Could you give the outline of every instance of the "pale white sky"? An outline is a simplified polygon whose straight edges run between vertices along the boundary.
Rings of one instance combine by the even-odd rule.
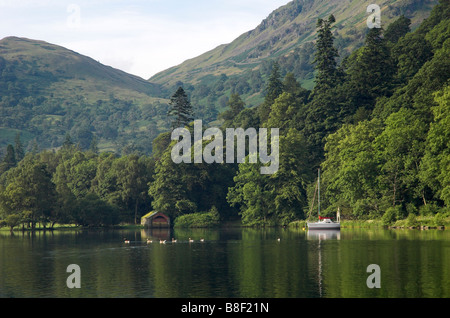
[[[90,57],[103,63],[147,79],[158,72],[179,64],[187,59],[195,57],[222,44],[229,43],[243,33],[254,28],[275,9],[291,1],[288,0],[125,0],[0,0],[0,39],[10,35],[45,41],[62,46]]]

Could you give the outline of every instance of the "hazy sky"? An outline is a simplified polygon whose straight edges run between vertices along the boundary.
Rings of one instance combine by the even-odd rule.
[[[254,28],[275,9],[289,2],[288,0],[155,0],[5,0],[0,0],[0,39],[10,35],[45,41],[60,45],[90,57],[103,63],[147,79],[156,73],[181,63],[187,59],[195,57],[222,44],[230,42],[243,33]]]

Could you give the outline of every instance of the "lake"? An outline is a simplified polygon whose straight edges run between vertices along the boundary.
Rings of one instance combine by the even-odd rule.
[[[0,231],[0,297],[34,298],[38,297],[141,298],[147,297],[166,298],[232,298],[371,298],[375,297],[392,298],[450,298],[450,231],[430,230],[343,229],[339,232],[309,233],[300,229],[271,229],[223,228],[214,230],[72,230],[53,231],[30,233],[15,232],[12,237],[8,231]],[[67,281],[72,272],[66,272],[69,264],[77,264],[80,269],[79,280],[82,288],[68,288]],[[373,273],[366,270],[370,264],[378,264],[380,288],[368,288],[367,279]],[[147,238],[153,238],[153,243],[146,244]],[[130,240],[129,244],[124,244],[124,238]],[[160,244],[160,239],[166,240],[165,244]],[[178,241],[171,243],[173,236]]]

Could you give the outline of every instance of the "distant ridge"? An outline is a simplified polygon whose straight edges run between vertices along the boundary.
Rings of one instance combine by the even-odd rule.
[[[19,62],[28,61],[31,67],[38,67],[42,71],[46,71],[51,73],[58,77],[65,78],[80,78],[86,76],[107,82],[109,85],[118,86],[135,90],[146,94],[153,95],[161,93],[160,87],[145,80],[139,77],[100,63],[91,58],[78,53],[63,47],[40,40],[33,40],[31,39],[12,36],[0,39],[0,57],[8,61],[15,61]]]
[[[125,145],[134,144],[148,152],[152,149],[150,140],[166,129],[166,121],[165,117],[167,105],[161,85],[151,83],[139,77],[100,63],[91,58],[60,46],[43,41],[11,36],[0,40],[0,148],[4,149],[8,143],[13,143],[16,134],[20,133],[26,145],[31,141],[43,148],[58,148],[63,142],[67,133],[85,149],[93,140],[97,140],[100,150],[120,151]]]
[[[274,11],[254,29],[243,34],[230,43],[221,45],[199,56],[193,58],[159,73],[150,78],[149,81],[169,87],[173,86],[177,82],[196,84],[203,78],[211,75],[218,76],[222,74],[230,76],[244,72],[250,69],[259,68],[264,61],[291,54],[297,48],[314,40],[315,26],[318,18],[323,18],[330,14],[335,15],[336,19],[335,31],[338,44],[340,50],[349,52],[355,47],[360,46],[366,32],[367,6],[373,2],[356,0],[294,0]],[[383,0],[376,3],[382,8],[382,23],[384,27],[402,14],[411,19],[413,30],[428,15],[437,0]]]

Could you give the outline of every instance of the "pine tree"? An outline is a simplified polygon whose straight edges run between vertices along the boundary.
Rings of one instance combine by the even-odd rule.
[[[351,100],[355,108],[364,107],[369,110],[373,109],[377,97],[389,95],[392,88],[392,80],[395,70],[386,41],[383,37],[383,32],[382,28],[372,28],[367,34],[365,40],[365,45],[358,51],[355,62],[350,67],[348,71],[350,79],[349,81],[348,100]]]
[[[15,155],[16,161],[19,162],[24,158],[25,154],[22,142],[21,143],[20,133],[18,133],[15,138],[15,147],[14,145]]]
[[[384,33],[384,39],[389,42],[393,43],[397,43],[399,39],[405,35],[409,32],[410,32],[410,28],[411,20],[403,15],[399,17],[399,18],[389,25]]]
[[[339,88],[340,78],[340,74],[337,68],[336,58],[339,56],[336,48],[334,48],[334,37],[331,31],[331,26],[335,21],[334,15],[330,15],[327,20],[318,19],[317,26],[318,30],[317,33],[316,52],[314,61],[317,73],[315,81],[316,83],[311,95],[311,102],[307,105],[304,124],[301,131],[307,140],[310,156],[310,162],[314,165],[318,165],[323,158],[323,149],[326,136],[336,131],[342,123],[342,118],[345,114],[342,110],[341,104],[342,100],[342,92]]]
[[[175,94],[171,98],[170,104],[171,108],[168,113],[169,116],[174,117],[172,121],[172,128],[176,128],[183,127],[187,126],[193,119],[193,111],[192,106],[187,95],[182,87],[179,87]]]
[[[276,62],[273,63],[272,71],[270,76],[268,85],[267,90],[267,94],[265,98],[265,101],[269,104],[273,104],[273,103],[278,96],[283,92],[283,84],[281,79],[280,70],[279,64]]]
[[[266,96],[263,104],[259,105],[258,113],[260,118],[260,122],[262,123],[266,122],[269,116],[271,109],[271,107],[274,102],[283,92],[283,84],[281,78],[279,65],[276,61],[272,65],[272,69],[271,73],[266,90],[267,90]]]
[[[155,176],[153,182],[151,182],[148,192],[149,195],[152,199],[152,206],[154,210],[165,214],[172,218],[177,217],[180,213],[178,206],[181,204],[186,204],[188,200],[187,190],[182,180],[183,178],[184,170],[186,166],[180,164],[180,165],[175,164],[171,158],[171,154],[170,150],[166,150],[161,157],[156,163],[155,168]]]
[[[323,89],[328,89],[336,86],[338,77],[337,64],[336,59],[339,55],[337,50],[333,45],[334,41],[334,37],[331,31],[331,27],[335,20],[334,16],[331,14],[327,20],[318,19],[317,26],[317,35],[316,50],[314,62],[317,73],[315,81],[316,85],[314,89],[315,93]]]
[[[228,105],[234,116],[238,114],[245,108],[245,104],[239,94],[236,93],[232,93],[230,99],[228,102]]]
[[[219,119],[220,118],[224,119],[224,126],[227,127],[231,127],[233,120],[241,111],[245,109],[245,104],[240,95],[236,93],[232,93],[227,105],[229,109],[219,115]]]
[[[7,147],[6,152],[6,154],[3,160],[3,162],[6,166],[6,170],[15,167],[17,162],[16,159],[15,151],[13,146],[9,144]]]

